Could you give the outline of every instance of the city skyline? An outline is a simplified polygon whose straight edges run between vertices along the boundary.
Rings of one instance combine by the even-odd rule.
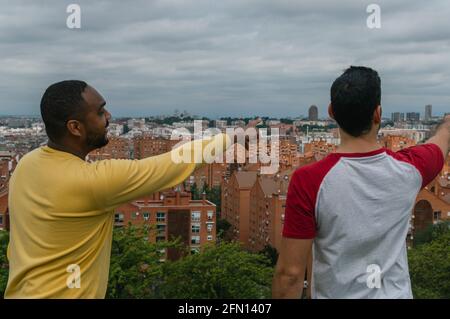
[[[308,118],[308,110],[311,106],[306,106],[304,112],[293,115],[279,116],[254,113],[256,114],[246,115],[229,114],[227,115],[210,117],[199,114],[192,114],[187,110],[173,109],[172,112],[168,112],[155,114],[148,114],[132,115],[134,114],[121,115],[111,114],[113,119],[124,118],[144,118],[167,117],[174,116],[175,112],[178,111],[182,112],[187,111],[192,118],[192,116],[201,117],[205,117],[211,120],[223,118],[252,118],[256,117],[282,119]],[[383,112],[382,118],[390,119],[394,113],[420,113],[420,118],[425,120],[426,111],[426,107],[432,104],[427,104],[421,108],[407,109],[403,111],[398,111],[394,110],[388,113]],[[25,118],[41,118],[41,114],[4,114],[0,113],[0,118],[14,117]],[[318,119],[328,119],[327,109],[321,110],[320,106],[313,104],[318,107]],[[431,116],[434,118],[443,116],[448,113],[447,110],[440,112],[436,112],[434,105],[433,107]]]

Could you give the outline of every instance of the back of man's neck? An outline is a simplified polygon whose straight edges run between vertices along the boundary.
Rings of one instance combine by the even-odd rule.
[[[341,143],[336,150],[337,153],[366,153],[374,151],[382,148],[382,145],[378,142],[376,138],[365,138],[342,138]]]
[[[75,150],[71,148],[54,142],[49,139],[47,143],[47,146],[53,149],[55,149],[59,151],[66,152],[78,157],[84,161],[86,157],[87,154],[84,154],[83,152]]]

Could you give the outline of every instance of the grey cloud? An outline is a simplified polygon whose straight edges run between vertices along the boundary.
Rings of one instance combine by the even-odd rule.
[[[38,105],[41,93],[50,83],[69,78],[85,79],[102,92],[113,115],[151,115],[170,112],[175,109],[185,109],[195,114],[210,116],[245,115],[292,116],[306,114],[309,104],[316,104],[324,116],[329,97],[329,88],[335,77],[351,64],[368,65],[377,69],[382,77],[384,110],[388,113],[392,111],[422,111],[425,104],[433,103],[435,112],[448,111],[450,79],[449,29],[450,4],[446,0],[418,1],[377,1],[382,10],[382,29],[370,31],[366,26],[366,6],[374,1],[238,0],[162,0],[125,2],[121,1],[53,1],[0,1],[0,60],[2,67],[0,74],[0,114],[38,114]],[[75,2],[81,5],[82,11],[82,30],[70,30],[65,27],[66,5]]]

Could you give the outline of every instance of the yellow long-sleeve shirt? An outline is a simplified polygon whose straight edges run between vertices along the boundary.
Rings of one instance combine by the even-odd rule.
[[[19,162],[10,181],[9,203],[10,211],[10,241],[8,249],[8,256],[10,269],[5,298],[104,298],[106,293],[109,270],[114,214],[114,209],[122,204],[146,195],[177,185],[190,176],[202,163],[173,163],[170,152],[161,155],[140,160],[105,160],[89,163],[69,153],[43,146],[28,153]],[[198,140],[184,144],[174,151],[181,155],[187,152],[201,154],[205,148],[215,148],[215,156],[221,154],[232,142],[226,134],[219,134],[208,140]],[[79,289],[75,281],[79,269]]]

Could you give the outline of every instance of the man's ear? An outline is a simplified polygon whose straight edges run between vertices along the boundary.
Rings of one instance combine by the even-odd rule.
[[[382,110],[381,105],[378,105],[374,112],[373,116],[373,120],[375,124],[377,124],[381,123],[382,115]]]
[[[330,103],[328,107],[328,114],[330,118],[334,119],[334,115],[331,103]]]
[[[82,136],[84,128],[82,124],[82,123],[77,120],[69,120],[66,125],[67,131],[68,129],[69,134],[80,137]]]

